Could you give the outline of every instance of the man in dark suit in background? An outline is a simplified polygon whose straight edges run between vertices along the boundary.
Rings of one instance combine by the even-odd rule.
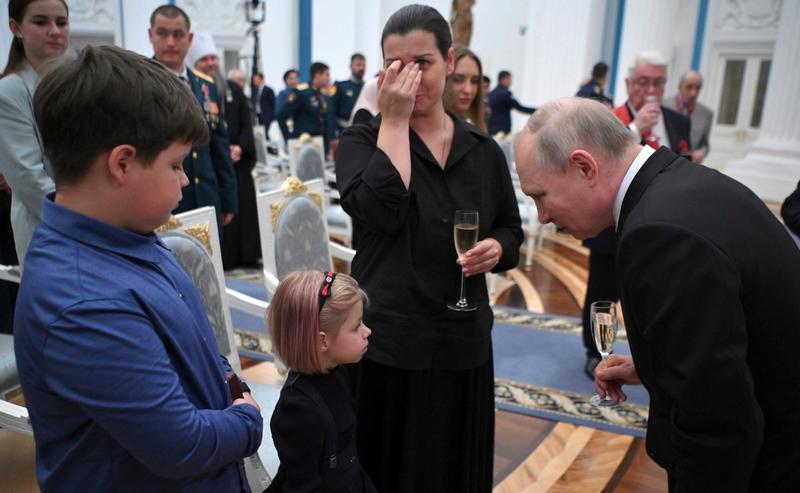
[[[275,111],[276,97],[274,91],[268,86],[264,82],[263,74],[256,72],[252,77],[252,107],[256,114],[256,121],[267,130],[275,118]]]
[[[228,136],[221,109],[223,103],[218,96],[216,85],[211,77],[191,69],[185,65],[185,59],[193,39],[188,16],[183,10],[173,5],[162,5],[154,10],[150,19],[149,38],[154,50],[154,58],[187,83],[197,98],[209,127],[210,142],[195,147],[182,163],[190,184],[182,189],[183,197],[174,213],[182,212],[205,206],[215,206],[217,219],[220,234],[238,211],[238,202],[235,178],[230,153]]]
[[[512,82],[512,76],[510,72],[504,70],[499,72],[498,77],[498,84],[489,94],[490,115],[488,121],[488,127],[490,135],[494,135],[500,132],[507,134],[511,133],[511,118],[510,113],[513,108],[524,113],[530,114],[534,112],[535,108],[523,106],[514,98],[509,88]]]
[[[617,266],[628,338],[633,357],[612,355],[597,367],[595,385],[599,393],[622,401],[621,383],[643,382],[651,395],[646,448],[651,458],[667,470],[671,491],[795,491],[800,480],[800,370],[795,353],[800,345],[800,254],[772,212],[745,186],[714,170],[694,164],[664,147],[657,150],[641,145],[602,104],[587,99],[571,98],[550,102],[537,110],[520,137],[516,159],[522,190],[536,200],[541,223],[553,222],[578,238],[590,237],[614,224],[618,234]]]

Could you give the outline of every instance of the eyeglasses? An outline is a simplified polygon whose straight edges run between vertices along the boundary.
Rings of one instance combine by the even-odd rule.
[[[633,80],[632,83],[635,87],[640,88],[648,88],[651,86],[657,89],[664,87],[666,83],[666,78],[657,78],[653,79],[645,77],[640,77],[640,78]]]
[[[336,276],[336,272],[329,271],[327,272],[322,272],[325,274],[325,278],[319,290],[318,297],[318,312],[322,311],[325,301],[332,295],[332,284]]]

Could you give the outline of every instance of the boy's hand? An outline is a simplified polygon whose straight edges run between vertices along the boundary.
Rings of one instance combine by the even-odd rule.
[[[222,216],[222,220],[223,226],[227,225],[231,222],[235,215],[234,213],[230,212],[223,212]]]
[[[254,400],[249,392],[244,392],[242,398],[237,399],[233,401],[233,406],[240,405],[250,405],[256,408],[260,413],[261,409],[257,402]]]

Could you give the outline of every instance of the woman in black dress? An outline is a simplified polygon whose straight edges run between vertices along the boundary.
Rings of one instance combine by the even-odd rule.
[[[352,370],[359,424],[358,443],[362,463],[380,492],[487,492],[491,491],[494,435],[494,400],[491,331],[493,320],[484,273],[512,269],[517,263],[522,234],[516,200],[503,153],[490,136],[445,110],[443,100],[446,76],[454,69],[454,53],[448,24],[434,8],[412,4],[392,14],[382,33],[384,64],[379,81],[379,116],[365,124],[351,126],[340,139],[336,170],[343,208],[352,216],[358,232],[358,247],[351,272],[371,298],[363,317],[373,331],[367,356]],[[480,211],[479,242],[458,262],[453,242],[453,212],[464,209]],[[461,269],[466,273],[466,296],[478,309],[471,312],[455,312],[446,307],[458,297]]]

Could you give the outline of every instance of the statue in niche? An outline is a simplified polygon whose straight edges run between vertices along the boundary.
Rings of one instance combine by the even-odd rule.
[[[454,0],[452,1],[450,22],[453,34],[453,39],[454,43],[458,43],[469,47],[472,31],[472,16],[471,7],[475,4],[475,0]]]

